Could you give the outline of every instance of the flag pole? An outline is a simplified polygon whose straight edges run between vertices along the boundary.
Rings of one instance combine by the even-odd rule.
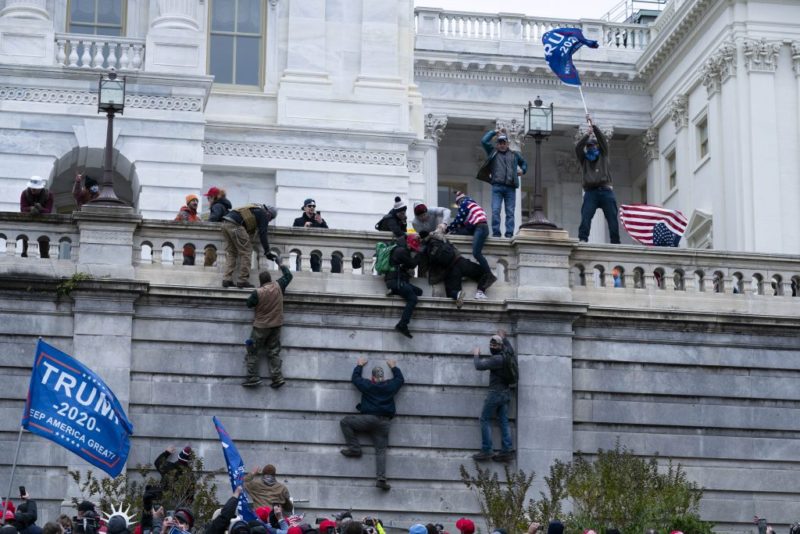
[[[14,459],[12,465],[11,474],[9,482],[9,488],[6,497],[5,504],[3,508],[3,515],[7,511],[11,501],[11,494],[13,486],[13,479],[18,458],[21,443],[21,439],[23,431],[22,425],[19,430],[18,439],[15,452]]]
[[[582,91],[582,86],[580,85],[578,85],[579,90],[586,116],[587,115],[589,114],[588,110],[583,92]]]

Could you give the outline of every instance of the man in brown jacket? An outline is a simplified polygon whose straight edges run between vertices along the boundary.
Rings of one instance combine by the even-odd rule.
[[[246,365],[247,378],[241,385],[248,387],[258,386],[262,383],[258,367],[259,359],[263,354],[267,358],[272,378],[271,387],[276,389],[285,384],[281,369],[282,363],[280,356],[281,345],[280,340],[281,327],[283,323],[283,293],[293,277],[288,268],[281,264],[281,260],[278,256],[276,260],[283,275],[277,281],[273,281],[268,271],[261,272],[259,276],[260,286],[251,293],[246,302],[247,306],[256,310],[250,339],[247,340]]]
[[[277,481],[276,476],[276,469],[274,465],[268,464],[262,470],[259,466],[251,473],[244,476],[244,487],[248,494],[253,504],[253,508],[267,507],[272,508],[273,505],[277,504],[281,505],[283,511],[290,515],[293,511],[293,506],[288,489],[285,485]]]

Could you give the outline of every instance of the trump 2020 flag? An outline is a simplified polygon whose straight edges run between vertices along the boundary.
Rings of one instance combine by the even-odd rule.
[[[24,428],[58,444],[114,477],[120,473],[125,464],[130,448],[129,436],[133,434],[133,427],[116,397],[100,377],[79,361],[39,339],[36,351],[25,409],[21,423]]]
[[[542,37],[542,42],[544,46],[545,58],[553,72],[567,85],[581,86],[578,72],[572,60],[572,55],[584,45],[597,49],[599,45],[597,41],[586,39],[579,28],[558,28],[546,32]]]
[[[242,486],[245,473],[245,468],[244,463],[230,436],[226,431],[218,419],[214,416],[212,419],[220,439],[232,488],[235,491],[238,486]],[[247,494],[243,487],[239,498],[239,502],[237,508],[238,514],[246,521],[250,521],[258,519],[252,510],[248,501]]]
[[[688,220],[681,212],[647,204],[633,204],[631,205],[621,205],[619,211],[619,217],[629,235],[635,240],[645,245],[658,246],[677,247],[688,225]]]

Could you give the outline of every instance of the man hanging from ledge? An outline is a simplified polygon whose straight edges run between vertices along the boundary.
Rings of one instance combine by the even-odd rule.
[[[586,118],[591,131],[586,133],[577,143],[575,147],[577,159],[583,171],[583,202],[581,210],[581,222],[579,228],[579,240],[587,243],[590,232],[591,221],[597,209],[602,209],[608,224],[611,244],[620,244],[617,203],[613,189],[610,171],[608,140],[600,129],[592,122],[591,117],[587,113]]]
[[[256,231],[267,259],[275,261],[277,257],[270,251],[268,236],[268,223],[277,216],[278,208],[265,205],[251,204],[230,211],[222,220],[222,231],[225,242],[226,256],[226,264],[223,276],[222,286],[227,288],[235,285],[240,288],[250,288],[255,287],[249,282],[251,258]],[[234,280],[237,269],[237,262],[239,275],[235,283]]]
[[[275,257],[283,275],[277,281],[273,281],[269,272],[265,270],[259,274],[260,287],[253,291],[246,302],[247,306],[254,309],[255,315],[251,334],[246,343],[246,365],[247,379],[241,384],[246,387],[259,386],[262,382],[259,373],[258,365],[261,356],[265,356],[269,365],[272,379],[271,387],[275,389],[279,388],[285,384],[282,372],[282,362],[280,356],[281,345],[280,341],[281,329],[283,322],[283,293],[293,277],[287,266],[282,265],[280,257]]]

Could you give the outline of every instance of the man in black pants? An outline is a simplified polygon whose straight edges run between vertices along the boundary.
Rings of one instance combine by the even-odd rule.
[[[369,433],[375,447],[377,487],[388,492],[392,488],[386,481],[386,451],[391,421],[396,412],[394,397],[400,389],[404,382],[403,374],[396,365],[396,360],[387,360],[387,364],[393,374],[391,379],[385,380],[383,367],[378,365],[372,368],[372,380],[367,380],[362,377],[362,371],[368,360],[362,357],[358,359],[351,378],[352,382],[362,394],[361,401],[356,407],[360,414],[347,416],[339,423],[348,446],[340,451],[346,457],[359,458],[362,453],[356,432]]]
[[[421,250],[421,241],[418,234],[398,237],[396,241],[397,245],[391,252],[389,263],[393,270],[384,275],[387,288],[393,294],[401,296],[406,302],[401,318],[394,329],[409,338],[413,338],[408,327],[414,309],[418,301],[418,297],[423,294],[422,289],[410,283],[411,274],[409,273],[419,264],[419,256],[415,255]]]
[[[594,125],[588,113],[586,117],[591,131],[585,134],[575,145],[576,155],[578,162],[582,169],[584,194],[581,212],[581,222],[579,228],[579,240],[583,242],[588,241],[592,219],[597,209],[602,209],[608,225],[611,244],[620,244],[618,209],[610,172],[609,149],[608,140],[600,129]]]
[[[477,263],[473,262],[462,256],[460,252],[444,235],[437,231],[430,234],[421,234],[424,243],[423,254],[427,259],[430,266],[429,281],[432,285],[444,281],[446,295],[455,300],[458,308],[463,305],[464,295],[462,288],[462,281],[464,277],[474,280],[477,284],[476,299],[486,299],[485,292],[497,279],[491,272],[487,272]]]

